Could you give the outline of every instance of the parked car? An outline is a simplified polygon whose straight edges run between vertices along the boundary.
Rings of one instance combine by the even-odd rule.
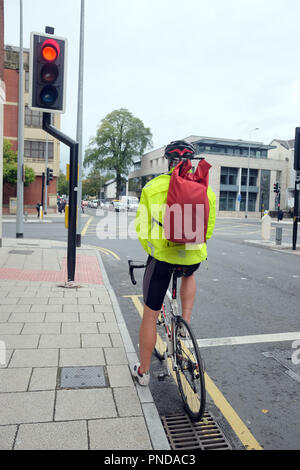
[[[126,209],[126,207],[123,202],[119,200],[115,200],[114,202],[113,200],[113,205],[114,209],[116,212],[125,211]]]
[[[139,201],[137,197],[131,196],[122,196],[121,199],[121,201],[127,209],[129,211],[135,211],[138,209]]]

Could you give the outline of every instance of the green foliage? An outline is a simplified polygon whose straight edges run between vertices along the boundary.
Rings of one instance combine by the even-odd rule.
[[[113,174],[109,173],[105,175],[100,174],[100,170],[96,169],[93,169],[86,178],[82,180],[82,193],[83,197],[86,196],[94,196],[97,198],[101,188],[103,187],[104,183],[113,178],[115,178]]]
[[[57,191],[59,195],[68,195],[69,191],[69,183],[66,179],[66,175],[60,170],[60,171],[57,182]]]
[[[17,184],[17,152],[12,151],[12,145],[10,141],[4,138],[3,147],[3,183],[9,183],[13,185]],[[35,179],[35,173],[32,168],[25,165],[25,175],[24,186],[29,186]]]
[[[133,156],[141,156],[147,148],[152,146],[152,135],[149,128],[145,128],[143,122],[139,119],[133,116],[128,110],[122,108],[112,112],[102,119],[101,124],[98,129],[96,137],[92,139],[85,153],[84,167],[91,166],[94,170],[101,169],[109,170],[114,172],[116,178],[117,188],[117,198],[119,197],[122,180],[122,175],[127,175],[133,161]]]

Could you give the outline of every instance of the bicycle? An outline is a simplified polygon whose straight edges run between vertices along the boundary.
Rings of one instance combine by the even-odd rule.
[[[203,364],[197,342],[193,332],[189,324],[184,320],[179,312],[177,300],[177,280],[179,276],[180,266],[173,266],[171,279],[172,285],[172,293],[168,290],[165,297],[157,323],[158,329],[157,341],[155,347],[154,352],[157,357],[167,368],[169,375],[174,370],[181,397],[185,408],[192,421],[200,421],[204,414],[206,399],[204,372]],[[139,269],[146,268],[146,264],[128,260],[130,277],[133,284],[135,285],[136,281],[134,277],[134,269]],[[163,332],[165,336],[166,342],[162,340]]]

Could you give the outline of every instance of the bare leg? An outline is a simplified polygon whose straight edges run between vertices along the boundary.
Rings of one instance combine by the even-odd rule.
[[[182,277],[181,284],[180,292],[182,311],[182,315],[183,319],[190,323],[190,320],[193,306],[196,292],[196,283],[195,279],[194,274],[188,277]]]
[[[142,374],[146,372],[150,369],[151,357],[154,348],[156,343],[156,324],[158,316],[161,311],[155,311],[144,305],[144,310],[143,317],[140,329],[139,338],[140,362],[140,373]]]

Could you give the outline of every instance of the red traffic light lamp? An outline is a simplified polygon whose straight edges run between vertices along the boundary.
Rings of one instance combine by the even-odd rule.
[[[41,48],[41,50],[42,58],[48,62],[52,62],[56,60],[60,53],[60,49],[59,45],[57,41],[53,39],[48,39],[46,40],[45,40]]]

